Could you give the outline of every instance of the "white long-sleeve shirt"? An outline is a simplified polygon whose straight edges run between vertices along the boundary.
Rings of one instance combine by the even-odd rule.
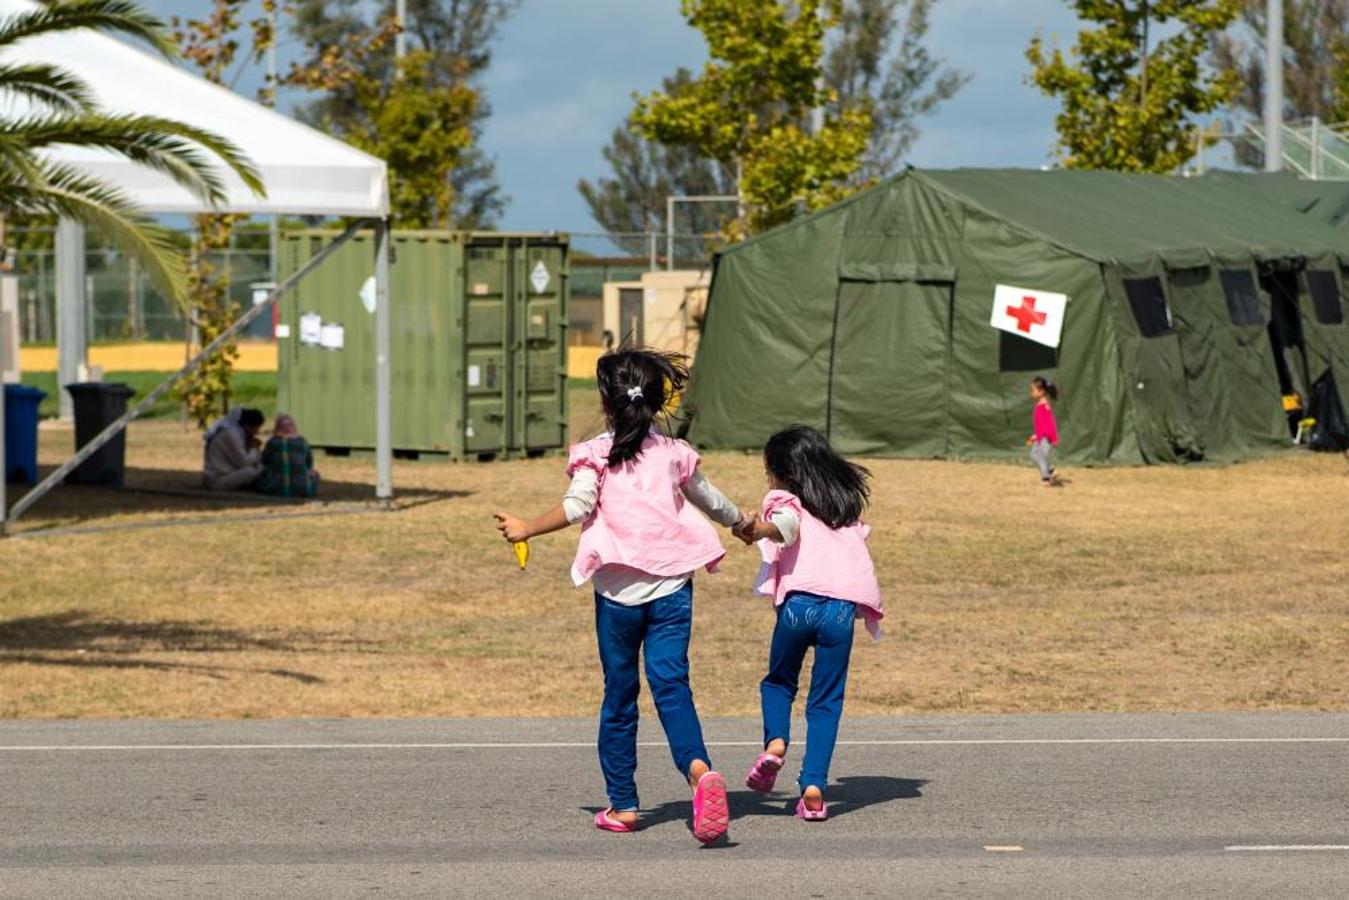
[[[623,605],[639,605],[674,593],[682,588],[693,576],[692,572],[673,577],[660,577],[629,567],[609,565],[599,569],[592,578],[595,589],[600,595]],[[740,510],[699,472],[695,472],[681,489],[686,499],[715,522],[726,527],[734,526],[740,519]],[[598,473],[586,466],[576,469],[562,503],[568,522],[572,524],[583,522],[593,513],[599,498]]]

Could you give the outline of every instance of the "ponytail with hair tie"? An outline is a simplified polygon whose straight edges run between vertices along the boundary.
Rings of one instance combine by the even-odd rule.
[[[597,366],[597,379],[602,405],[614,439],[607,461],[611,468],[638,458],[655,420],[687,384],[689,374],[685,358],[679,354],[640,349],[624,349],[602,355]]]

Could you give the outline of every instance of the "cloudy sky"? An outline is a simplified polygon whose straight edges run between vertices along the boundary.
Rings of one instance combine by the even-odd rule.
[[[526,0],[502,32],[484,85],[494,111],[484,137],[487,150],[496,157],[500,181],[511,202],[500,226],[518,230],[552,229],[582,231],[597,228],[576,190],[577,179],[605,174],[601,151],[611,132],[630,110],[633,91],[650,91],[680,65],[696,68],[706,59],[702,37],[680,18],[678,0]],[[923,122],[923,134],[912,149],[909,162],[920,167],[985,166],[1039,166],[1050,158],[1054,105],[1025,84],[1024,50],[1037,28],[1070,42],[1077,26],[1064,0],[938,0],[929,37],[931,52],[975,76],[959,95]],[[148,0],[160,14],[189,14],[205,7],[203,0]],[[245,75],[238,88],[248,92],[252,80]]]

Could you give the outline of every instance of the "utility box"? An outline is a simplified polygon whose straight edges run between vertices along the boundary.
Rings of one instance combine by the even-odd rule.
[[[446,454],[454,460],[531,457],[567,445],[567,369],[568,237],[555,234],[394,231],[390,294],[392,442],[397,455]],[[374,340],[375,332],[374,237],[366,232],[349,241],[281,298],[277,323],[279,412],[292,414],[311,445],[336,453],[375,448]],[[336,231],[286,234],[281,251],[281,278],[295,272],[336,237]]]

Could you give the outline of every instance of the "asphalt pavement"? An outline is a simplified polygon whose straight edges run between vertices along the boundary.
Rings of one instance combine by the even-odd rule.
[[[767,800],[743,788],[743,777],[757,750],[758,722],[716,719],[705,726],[714,763],[732,784],[730,840],[704,849],[688,833],[689,794],[673,771],[658,726],[644,727],[638,779],[646,812],[643,831],[625,836],[595,831],[589,821],[604,801],[590,721],[558,719],[35,722],[0,723],[0,897],[429,896],[1122,896],[1349,896],[1349,713],[846,718],[834,764],[830,821],[809,824],[792,818],[791,777]]]

